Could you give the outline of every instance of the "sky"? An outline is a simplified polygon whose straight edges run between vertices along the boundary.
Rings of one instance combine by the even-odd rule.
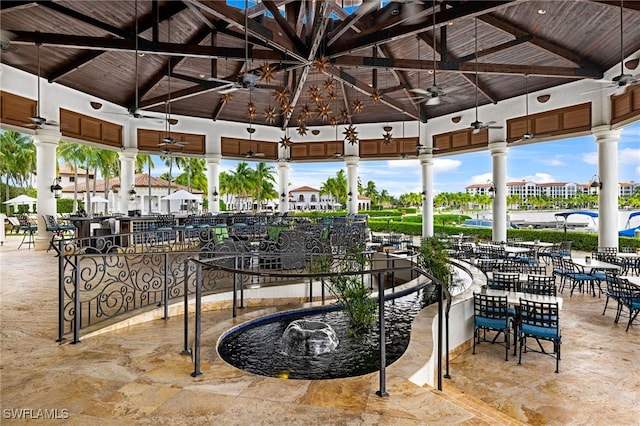
[[[553,182],[568,182],[587,183],[598,173],[597,160],[597,146],[592,135],[575,138],[510,147],[507,157],[507,181],[530,181],[538,183]],[[476,183],[487,183],[492,177],[492,162],[489,150],[474,153],[436,157],[434,163],[434,193],[447,192],[464,192],[466,186]],[[386,189],[390,195],[397,196],[410,192],[421,192],[421,171],[418,159],[404,160],[360,161],[357,173],[363,185],[370,181],[374,181],[379,191]],[[620,182],[640,181],[640,122],[624,128],[618,145],[619,177]],[[291,163],[289,174],[290,190],[302,186],[309,186],[319,189],[329,177],[334,177],[341,168],[347,170],[343,162],[331,162],[327,163]],[[222,160],[220,171],[235,170],[238,161]],[[152,174],[157,176],[167,170],[156,166]],[[257,163],[248,161],[249,165],[254,169]],[[154,161],[157,166],[161,165],[161,161]],[[274,172],[278,172],[274,163]]]

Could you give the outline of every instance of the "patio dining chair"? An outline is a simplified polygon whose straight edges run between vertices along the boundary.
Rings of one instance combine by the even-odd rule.
[[[590,289],[594,297],[596,296],[595,287],[597,283],[600,293],[602,293],[602,291],[599,277],[595,275],[589,274],[584,272],[583,268],[577,265],[570,259],[563,259],[563,266],[566,273],[566,278],[559,291],[562,293],[567,280],[571,282],[570,297],[572,296],[574,291],[576,288],[581,292],[585,291],[585,286],[587,291]]]
[[[508,307],[507,296],[495,296],[477,293],[474,293],[474,326],[473,349],[472,353],[475,354],[476,348],[476,340],[478,344],[482,341],[487,341],[486,331],[492,331],[496,333],[490,343],[495,343],[500,334],[504,334],[505,360],[508,361],[508,356],[510,344],[510,336],[511,318],[508,312]]]
[[[519,273],[503,272],[499,271],[494,271],[492,274],[492,279],[487,281],[487,284],[489,288],[507,291],[519,291],[520,288],[519,281],[520,278]]]
[[[529,351],[555,356],[556,360],[556,368],[555,372],[559,373],[559,362],[561,358],[561,329],[559,323],[559,308],[557,303],[538,302],[520,298],[519,311],[519,321],[517,335],[520,343],[518,364],[521,364],[522,357],[522,353]],[[553,350],[550,352],[546,350],[541,341],[548,341],[553,343]],[[528,346],[528,339],[534,339],[538,346],[534,350],[534,347]]]
[[[23,238],[18,248],[19,250],[25,242],[30,250],[31,245],[35,245],[34,235],[37,233],[37,226],[31,219],[27,214],[21,214],[17,216],[20,223],[19,231],[23,232]]]
[[[640,287],[630,283],[627,279],[620,279],[616,287],[618,294],[618,306],[615,319],[615,323],[618,323],[623,311],[627,310],[629,314],[628,322],[626,328],[627,333],[633,321],[638,317],[640,310]]]
[[[68,224],[59,223],[54,215],[42,215],[44,221],[46,226],[46,231],[51,232],[52,236],[50,240],[50,243],[47,249],[47,253],[51,248],[55,248],[55,239],[63,237],[65,233],[74,232],[76,228],[74,225]]]
[[[620,282],[626,279],[620,277],[616,275],[610,274],[607,278],[606,283],[606,287],[604,291],[606,297],[605,304],[602,315],[605,315],[608,305],[610,299],[615,300],[613,301],[618,302],[620,297]]]
[[[529,274],[527,277],[527,281],[522,283],[521,286],[522,286],[521,291],[525,293],[540,295],[552,296],[556,296],[557,292],[555,282],[555,277],[552,275],[543,275]]]

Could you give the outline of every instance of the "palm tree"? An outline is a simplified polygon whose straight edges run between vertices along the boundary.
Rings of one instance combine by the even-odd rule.
[[[228,184],[229,184],[230,193],[236,195],[236,199],[242,197],[246,197],[251,194],[252,186],[252,171],[249,166],[245,161],[238,163],[235,170],[230,172]]]
[[[116,151],[104,149],[99,149],[97,152],[97,156],[99,161],[98,166],[101,175],[104,180],[104,193],[105,199],[108,195],[110,190],[110,181],[111,177],[118,176],[120,173],[120,164],[119,157]]]
[[[331,177],[326,180],[321,186],[320,191],[319,190],[320,195],[328,195],[341,204],[346,204],[348,197],[348,184],[345,173],[342,169],[337,172],[336,177]]]
[[[362,190],[359,189],[359,191],[372,200],[372,204],[377,204],[379,195],[376,186],[375,182],[370,180],[369,182],[368,180],[366,187],[362,188]]]
[[[86,152],[80,144],[63,141],[61,141],[57,148],[57,156],[62,159],[64,163],[70,166],[74,172],[74,193],[73,212],[77,212],[78,208],[78,166],[85,161]],[[88,178],[87,176],[86,185],[88,189]]]
[[[5,199],[10,199],[9,184],[11,179],[16,186],[22,186],[32,175],[36,168],[36,164],[35,147],[31,137],[14,131],[6,131],[0,133],[0,176],[5,176]]]
[[[273,166],[267,166],[266,163],[261,162],[256,165],[256,170],[252,172],[251,176],[253,191],[253,197],[256,201],[259,211],[261,204],[261,200],[277,197],[277,191],[274,190],[275,178],[272,173],[274,169]]]
[[[152,209],[152,205],[151,196],[152,192],[151,179],[151,170],[154,165],[151,155],[147,154],[136,154],[136,158],[135,173],[142,173],[144,166],[146,165],[148,169],[148,211],[150,215]]]
[[[178,157],[176,160],[176,165],[185,172],[176,177],[175,182],[186,186],[190,192],[192,188],[195,188],[206,192],[207,188],[207,179],[205,173],[206,167],[206,163],[205,159],[195,158]]]

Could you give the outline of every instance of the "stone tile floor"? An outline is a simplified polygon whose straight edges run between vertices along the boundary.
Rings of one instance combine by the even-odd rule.
[[[221,332],[243,319],[231,320],[230,311],[208,312],[204,321],[206,340],[203,355],[203,375],[196,378],[189,376],[193,369],[190,358],[180,355],[182,344],[182,321],[179,317],[134,325],[128,328],[85,339],[77,345],[56,343],[57,317],[57,298],[56,260],[52,253],[17,248],[20,239],[10,236],[0,250],[1,424],[22,424],[25,420],[15,418],[19,414],[31,418],[53,414],[68,424],[127,425],[131,424],[310,425],[541,424],[603,424],[640,425],[640,325],[634,325],[626,334],[623,325],[613,323],[614,309],[601,316],[604,300],[580,294],[566,299],[562,313],[563,337],[563,355],[559,374],[554,374],[554,359],[542,355],[526,353],[520,366],[513,357],[505,363],[501,347],[482,343],[474,356],[467,349],[451,361],[451,376],[442,393],[427,387],[419,387],[393,374],[387,376],[388,398],[380,398],[374,393],[378,388],[378,374],[346,379],[321,381],[287,380],[261,377],[242,372],[226,364],[217,357],[214,345]]]

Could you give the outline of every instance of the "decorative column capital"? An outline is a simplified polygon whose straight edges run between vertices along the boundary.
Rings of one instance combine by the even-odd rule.
[[[490,152],[492,156],[497,155],[506,155],[508,152],[508,145],[506,141],[496,141],[488,144],[488,147]]]
[[[207,163],[212,163],[219,164],[220,160],[221,162],[222,155],[218,153],[206,153],[204,156],[205,159]]]
[[[136,157],[139,151],[137,148],[131,148],[123,147],[119,152],[118,150],[118,155],[120,160],[135,160]]]
[[[344,157],[345,162],[347,166],[357,166],[359,163],[360,156],[350,155]]]
[[[600,143],[613,142],[619,141],[623,129],[611,129],[610,125],[602,125],[598,126],[592,128],[592,133],[596,138],[596,143]]]
[[[33,137],[34,143],[36,146],[40,145],[44,146],[44,144],[50,144],[57,145],[61,139],[63,135],[59,131],[51,129],[37,129]]]
[[[420,164],[423,165],[427,164],[428,165],[433,164],[434,160],[432,152],[423,152],[418,155],[418,159],[420,160]]]

